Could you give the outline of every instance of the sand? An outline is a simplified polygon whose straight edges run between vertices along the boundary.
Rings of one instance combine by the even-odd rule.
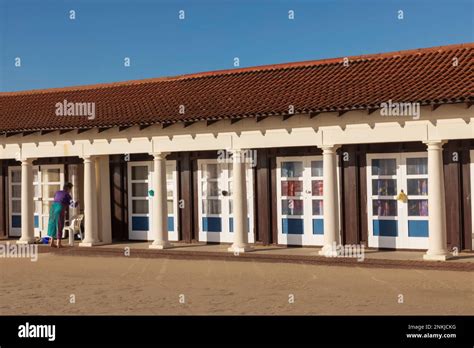
[[[471,272],[364,268],[273,263],[206,260],[199,261],[187,260],[147,259],[120,257],[65,256],[50,254],[41,254],[37,263],[26,259],[0,259],[0,315],[22,314],[61,315],[94,314],[131,315],[146,314],[187,315],[228,315],[247,314],[282,315],[286,314],[321,315],[335,314],[339,315],[402,314],[415,315],[474,314],[474,278]]]

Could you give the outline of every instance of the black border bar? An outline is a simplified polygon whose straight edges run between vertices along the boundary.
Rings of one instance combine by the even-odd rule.
[[[347,345],[379,345],[428,346],[447,345],[451,347],[461,346],[472,347],[474,321],[472,316],[19,316],[0,316],[0,347],[5,348],[17,346],[78,346],[127,344],[135,347],[146,344],[165,345],[245,345],[249,344],[268,345],[281,344],[293,346],[297,345],[328,346]],[[33,325],[55,325],[55,341],[50,341],[46,338],[19,338],[19,327],[26,324]],[[409,338],[409,334],[422,334],[422,338]],[[454,337],[434,337],[440,334],[447,334]]]

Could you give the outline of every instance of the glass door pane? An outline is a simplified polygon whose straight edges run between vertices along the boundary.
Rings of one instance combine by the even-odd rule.
[[[61,171],[60,168],[50,168],[46,170],[46,175],[48,179],[48,182],[53,183],[58,183],[61,181],[60,178]]]
[[[378,176],[387,175],[396,175],[397,173],[397,160],[393,158],[394,159],[373,159],[371,164],[372,166],[372,175]]]
[[[16,198],[21,199],[21,185],[16,184],[12,184],[11,187],[11,194],[12,198]]]
[[[137,183],[132,183],[132,196],[138,198],[146,198],[148,195],[148,183],[144,182],[141,182]]]
[[[423,196],[427,196],[428,192],[428,179],[426,178],[424,179],[407,179],[407,194],[410,195],[414,195],[419,196],[419,195]]]
[[[412,200],[408,200],[408,216],[428,216],[428,200],[418,200],[410,199]]]
[[[16,183],[21,184],[21,169],[20,169],[15,168],[11,170],[11,172],[10,179],[11,183]]]
[[[149,212],[149,205],[147,200],[139,199],[134,199],[132,202],[132,214],[148,214]]]
[[[372,179],[372,194],[375,196],[393,196],[397,195],[397,180],[395,179]]]
[[[304,175],[303,174],[304,165],[302,161],[291,161],[287,162],[282,162],[281,165],[281,177],[290,178],[300,178]]]
[[[395,200],[380,199],[377,199],[373,200],[373,216],[376,217],[397,217],[398,215],[398,208],[397,201]]]
[[[133,165],[131,169],[131,179],[132,181],[141,180],[147,181],[148,179],[148,166],[144,165]]]
[[[216,163],[204,163],[206,164],[202,164],[201,168],[202,172],[202,178],[205,180],[218,180],[221,176],[222,174],[221,165]]]
[[[221,208],[221,202],[219,199],[215,198],[216,199],[210,198],[206,199],[202,199],[202,213],[206,215],[219,215],[222,213]]]
[[[407,158],[406,161],[406,167],[407,175],[427,175],[428,173],[428,165],[427,158]]]

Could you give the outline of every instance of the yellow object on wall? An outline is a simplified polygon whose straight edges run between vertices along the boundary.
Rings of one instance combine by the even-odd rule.
[[[408,199],[408,197],[404,192],[402,189],[401,192],[398,194],[397,199],[398,200],[404,202],[402,203],[406,203]]]

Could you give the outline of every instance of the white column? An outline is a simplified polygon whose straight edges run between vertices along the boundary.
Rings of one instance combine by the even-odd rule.
[[[331,145],[329,146],[323,146],[319,147],[323,150],[323,196],[324,244],[322,249],[319,253],[320,255],[331,256],[337,256],[337,252],[334,247],[334,244],[339,244],[339,230],[338,207],[337,171],[336,152],[338,146]]]
[[[96,185],[95,158],[91,156],[84,156],[84,232],[84,240],[78,245],[81,246],[88,247],[99,244],[97,227],[98,228]]]
[[[233,203],[233,218],[234,242],[228,251],[236,253],[250,251],[251,249],[248,244],[247,199],[246,176],[246,168],[245,159],[243,155],[243,150],[238,149],[232,151],[233,155],[233,191],[232,195]]]
[[[75,202],[79,201],[79,189],[78,184],[79,186],[78,173],[78,165],[76,164],[68,165],[69,181],[73,186],[72,192],[72,197]],[[72,217],[79,214],[79,207],[71,207],[69,211],[70,213],[70,217]]]
[[[429,245],[429,249],[423,257],[424,260],[431,260],[446,261],[450,256],[447,250],[446,215],[445,194],[442,153],[443,141],[430,141],[426,142],[428,149],[428,202],[429,224],[429,235],[428,239]]]
[[[110,189],[109,155],[107,155],[96,156],[96,178],[98,222],[98,238],[102,244],[112,244],[111,218]]]
[[[154,242],[148,247],[154,249],[162,249],[169,248],[171,245],[168,240],[168,225],[167,192],[166,169],[166,159],[167,153],[153,153],[154,159],[154,168],[152,180],[155,194],[151,199],[153,199],[152,208],[152,230],[154,234]]]
[[[33,174],[32,159],[22,159],[21,164],[21,239],[16,243],[23,244],[28,244],[34,242],[34,197]]]

